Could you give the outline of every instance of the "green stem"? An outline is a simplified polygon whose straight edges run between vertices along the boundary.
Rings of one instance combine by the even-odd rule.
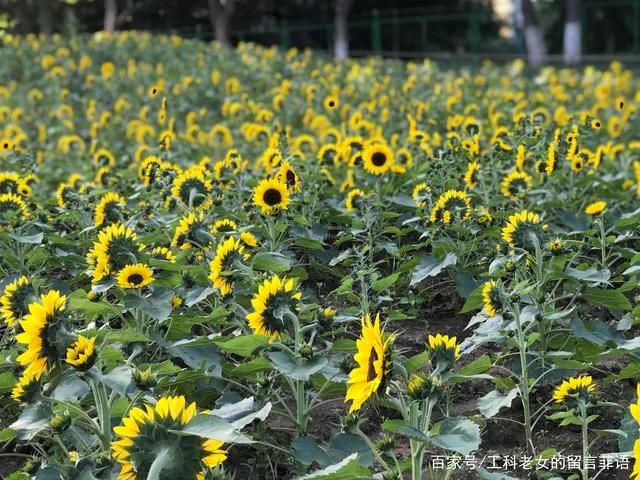
[[[393,473],[393,470],[389,466],[384,460],[380,454],[367,435],[358,428],[356,427],[354,431],[357,435],[361,437],[367,445],[373,454],[376,459],[385,470],[390,473]]]
[[[413,440],[410,440],[412,475],[412,480],[422,480],[422,470],[424,451],[424,443]],[[411,426],[418,429],[422,426],[419,417],[419,403],[414,401],[409,406],[409,421]]]
[[[587,460],[589,456],[588,430],[587,413],[587,409],[585,403],[580,399],[580,407],[582,430],[582,480],[588,480],[589,472],[587,464]]]
[[[526,341],[520,320],[520,314],[519,305],[515,305],[513,309],[514,317],[517,329],[518,343],[521,370],[520,383],[521,399],[523,406],[525,436],[527,447],[531,452],[535,454],[535,448],[532,441],[532,434],[529,389],[528,368],[526,355],[527,351]]]
[[[110,447],[111,439],[111,412],[109,403],[106,396],[106,392],[103,385],[98,383],[95,378],[91,378],[90,383],[96,404],[96,407],[99,419],[99,423],[101,428],[101,440],[104,449],[108,451]]]
[[[307,431],[307,417],[305,397],[305,382],[299,379],[296,383],[296,421],[299,435],[305,435]]]

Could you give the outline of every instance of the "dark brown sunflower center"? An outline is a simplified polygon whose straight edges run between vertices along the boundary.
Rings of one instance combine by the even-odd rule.
[[[375,363],[379,358],[376,350],[372,347],[371,349],[368,366],[367,377],[367,382],[369,382],[375,379],[376,377]]]
[[[263,199],[266,204],[271,207],[275,206],[280,204],[282,200],[282,196],[279,190],[273,188],[269,188],[264,192]]]
[[[128,277],[128,282],[132,284],[137,285],[141,284],[143,281],[143,277],[141,274],[135,273]]]
[[[381,152],[375,152],[372,156],[372,162],[375,166],[379,167],[385,165],[387,161],[387,158],[385,154]]]
[[[286,173],[286,177],[287,183],[291,186],[295,186],[296,184],[296,176],[294,172],[290,170],[289,169]]]

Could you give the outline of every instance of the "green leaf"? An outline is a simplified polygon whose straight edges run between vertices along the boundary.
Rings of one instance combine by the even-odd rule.
[[[14,375],[10,372],[4,372],[0,374],[0,394],[5,394],[9,392],[13,389],[17,382],[17,380]]]
[[[579,280],[596,284],[602,283],[606,283],[611,277],[611,273],[608,269],[600,270],[594,267],[589,268],[585,270],[579,270],[571,267],[567,267],[564,272],[569,277]]]
[[[51,414],[50,408],[46,405],[40,402],[39,402],[29,406],[24,410],[16,421],[9,426],[9,428],[15,431],[17,437],[21,440],[32,440],[39,432],[48,427]]]
[[[199,337],[194,340],[179,340],[166,349],[174,357],[180,358],[186,365],[194,369],[198,369],[203,368],[207,375],[218,377],[221,375],[221,363],[217,345],[207,337]]]
[[[216,341],[216,343],[221,350],[235,354],[244,357],[250,357],[256,349],[268,343],[270,338],[268,335],[240,335],[229,340],[223,341]]]
[[[416,371],[426,365],[429,359],[429,355],[426,350],[410,358],[404,363],[404,367],[405,367],[409,375],[413,374]]]
[[[130,330],[119,330],[117,331],[112,331],[107,334],[105,338],[105,343],[111,343],[115,342],[124,343],[129,343],[140,342],[149,343],[150,339],[146,336],[137,332]]]
[[[450,253],[441,261],[437,260],[433,255],[424,255],[414,270],[411,278],[410,285],[413,286],[426,278],[436,276],[441,273],[442,270],[448,266],[457,264],[457,257],[454,253]]]
[[[70,375],[66,375],[53,391],[50,398],[60,401],[66,401],[76,403],[83,399],[89,392],[90,388],[88,384],[76,375],[72,374]]]
[[[378,293],[379,293],[385,290],[395,283],[398,279],[400,275],[398,272],[393,274],[375,281],[371,283],[371,287]]]
[[[156,457],[151,465],[147,474],[147,480],[160,480],[162,472],[170,465],[175,463],[177,456],[177,446],[166,446],[155,453]]]
[[[276,273],[284,272],[290,269],[292,262],[290,258],[282,254],[274,252],[259,252],[254,255],[252,265],[254,269]]]
[[[493,364],[489,355],[485,354],[468,364],[457,370],[457,374],[465,376],[471,376],[484,373],[492,368]]]
[[[382,429],[390,432],[399,434],[407,437],[413,440],[426,443],[430,441],[430,437],[423,432],[416,428],[408,424],[403,420],[396,419],[398,420],[391,420],[385,421],[382,425]]]
[[[166,320],[170,315],[173,309],[172,300],[174,296],[174,292],[170,290],[159,289],[154,291],[151,296],[142,298],[134,295],[127,295],[124,300],[126,306],[130,308],[138,308],[154,320],[161,321]]]
[[[169,430],[174,433],[182,435],[192,435],[204,438],[214,438],[225,443],[246,444],[254,443],[250,438],[237,431],[229,422],[220,417],[208,414],[198,414],[185,426],[179,431]]]
[[[631,310],[632,306],[628,299],[620,292],[616,290],[608,290],[592,287],[584,289],[582,296],[593,305],[604,307],[613,310]]]
[[[44,237],[44,233],[40,232],[35,234],[29,235],[25,235],[9,234],[9,237],[13,239],[19,243],[30,244],[41,244]]]
[[[6,442],[15,438],[16,438],[16,431],[9,428],[7,428],[1,431],[0,432],[0,442]]]
[[[479,412],[486,418],[490,418],[496,415],[502,407],[510,407],[513,401],[518,395],[519,388],[513,388],[504,396],[499,390],[493,390],[479,399],[477,403]]]
[[[243,362],[231,370],[230,375],[237,378],[253,378],[256,374],[260,372],[272,370],[274,368],[269,361],[261,357],[259,357],[248,362]]]
[[[115,368],[106,374],[102,374],[98,376],[98,380],[110,389],[122,396],[125,396],[134,389],[133,375],[131,367],[126,365],[122,365]]]
[[[314,373],[318,372],[327,365],[328,362],[326,358],[319,356],[315,356],[304,360],[299,364],[294,357],[287,352],[278,351],[268,353],[269,358],[273,363],[274,367],[283,374],[292,379],[297,380],[308,381],[310,376]]]
[[[481,284],[477,287],[470,293],[461,310],[460,313],[467,313],[474,310],[481,308],[483,304],[482,294],[483,284]]]
[[[75,290],[69,297],[69,305],[71,310],[80,312],[85,315],[88,319],[93,319],[102,315],[116,315],[121,311],[120,307],[108,303],[103,300],[93,301],[87,298],[87,293],[83,290]]]
[[[360,465],[358,458],[358,454],[354,453],[341,461],[335,464],[302,477],[298,477],[298,480],[370,480],[372,477],[369,469]]]
[[[332,351],[337,353],[341,353],[354,354],[357,352],[356,341],[349,339],[337,339],[332,346]]]
[[[438,433],[431,438],[431,442],[435,445],[446,450],[451,450],[466,455],[479,448],[481,440],[479,426],[467,418],[455,417],[450,417],[442,421],[439,425]]]

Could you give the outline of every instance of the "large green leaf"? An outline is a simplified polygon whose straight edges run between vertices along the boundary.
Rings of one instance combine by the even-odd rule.
[[[220,350],[235,354],[244,357],[250,357],[256,349],[268,343],[270,336],[266,335],[240,335],[229,340],[221,341],[216,341],[216,343],[220,349]]]
[[[326,358],[319,356],[315,356],[308,359],[304,359],[300,361],[287,352],[278,351],[276,352],[271,352],[267,355],[277,370],[291,379],[298,380],[308,381],[312,374],[318,372],[327,365],[328,362]]]
[[[584,289],[582,296],[593,305],[604,307],[613,310],[631,310],[632,306],[628,299],[620,291],[614,290],[609,290],[592,287]]]
[[[441,261],[437,260],[433,255],[424,255],[413,271],[410,283],[411,287],[428,277],[438,276],[445,267],[457,264],[457,257],[454,253],[450,253]]]
[[[221,374],[221,363],[218,348],[214,341],[206,337],[200,337],[193,340],[181,340],[168,347],[167,350],[172,356],[179,358],[188,366],[195,369],[203,368],[207,375],[219,377]]]
[[[478,409],[483,416],[487,418],[491,418],[497,414],[501,408],[510,407],[513,401],[518,396],[519,388],[514,388],[508,391],[506,395],[497,390],[493,390],[479,399],[477,403]]]
[[[16,436],[22,440],[30,440],[36,436],[39,432],[48,427],[50,419],[52,413],[48,405],[41,403],[36,403],[29,406],[24,410],[16,421],[9,426],[10,429],[16,432]]]
[[[292,262],[290,258],[280,253],[272,252],[258,252],[253,258],[252,265],[254,269],[266,271],[274,273],[279,273],[284,272],[290,269]]]
[[[390,287],[392,285],[399,279],[400,273],[395,273],[377,280],[371,283],[371,286],[373,290],[379,293]]]
[[[368,468],[362,466],[358,461],[358,454],[354,453],[343,460],[335,464],[302,477],[298,477],[298,480],[371,480],[372,476]]]
[[[194,435],[199,437],[219,440],[225,443],[238,444],[248,444],[253,443],[253,440],[238,431],[227,421],[220,417],[208,414],[198,414],[181,430],[172,432],[185,435]]]
[[[453,417],[442,421],[439,425],[438,433],[431,437],[431,443],[446,450],[451,450],[466,455],[479,448],[481,440],[479,426],[467,418]]]

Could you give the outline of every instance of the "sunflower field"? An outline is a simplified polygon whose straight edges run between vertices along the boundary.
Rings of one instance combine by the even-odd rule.
[[[372,58],[336,63],[323,54],[242,44],[234,49],[177,37],[128,32],[80,37],[15,37],[0,49],[0,472],[6,479],[203,479],[613,479],[639,476],[640,331],[640,145],[638,76],[616,61],[606,68],[527,70],[522,62],[447,68],[430,61],[404,62]]]

